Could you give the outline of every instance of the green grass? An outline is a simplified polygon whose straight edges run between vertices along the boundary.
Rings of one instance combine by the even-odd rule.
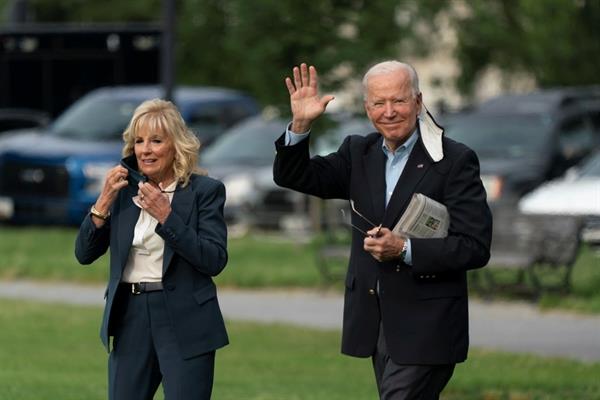
[[[25,279],[79,282],[104,282],[107,276],[108,266],[108,255],[103,256],[91,266],[81,267],[74,258],[73,251],[76,229],[70,228],[45,228],[0,226],[0,279]],[[228,244],[230,257],[228,265],[216,281],[221,286],[252,288],[269,287],[314,287],[326,285],[316,266],[315,245],[302,243],[290,238],[260,235],[253,235],[243,238],[230,239]],[[569,294],[544,294],[538,301],[541,306],[547,308],[559,308],[583,312],[600,313],[600,255],[584,246],[573,269],[573,291]],[[509,294],[494,291],[495,297],[505,297]],[[335,287],[342,288],[340,282]]]
[[[217,353],[216,375],[213,399],[218,400],[326,400],[376,399],[375,386],[370,360],[346,357],[339,354],[340,332],[314,330],[278,325],[263,325],[227,321],[231,344]],[[82,400],[106,399],[106,355],[97,335],[101,309],[97,307],[84,307],[1,300],[0,308],[0,399],[21,400]],[[457,367],[455,374],[442,399],[447,400],[529,400],[600,399],[600,363],[588,364],[571,361],[475,350],[471,352],[469,360]]]
[[[80,266],[74,256],[74,244],[77,230],[73,228],[41,228],[0,226],[0,279],[24,279],[51,280],[89,283],[94,282],[104,282],[108,275],[109,255],[107,253],[90,266]],[[288,286],[311,287],[319,285],[321,281],[314,263],[314,257],[308,245],[296,244],[291,240],[280,239],[276,237],[258,236],[239,239],[229,239],[229,261],[227,266],[218,278],[220,286],[250,287]]]

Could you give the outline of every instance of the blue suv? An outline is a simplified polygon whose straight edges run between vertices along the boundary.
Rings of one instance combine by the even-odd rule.
[[[137,106],[145,100],[162,96],[159,86],[123,86],[96,89],[75,102],[45,130],[27,130],[7,132],[0,140],[0,220],[20,224],[50,224],[73,225],[79,224],[99,194],[107,171],[120,161],[123,142],[121,136]],[[186,123],[199,137],[204,146],[226,129],[241,120],[259,112],[259,106],[253,98],[243,93],[228,89],[205,87],[180,87],[174,91],[174,99]]]

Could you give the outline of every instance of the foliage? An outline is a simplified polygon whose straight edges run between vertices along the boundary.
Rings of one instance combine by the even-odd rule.
[[[243,89],[255,95],[264,104],[283,106],[288,102],[283,80],[293,65],[303,62],[317,65],[325,91],[335,90],[350,79],[359,77],[369,64],[382,59],[421,55],[436,50],[440,36],[448,34],[443,28],[442,18],[448,17],[452,28],[456,30],[457,46],[455,54],[461,69],[455,84],[462,93],[469,94],[488,67],[495,67],[509,76],[514,73],[532,76],[540,86],[598,84],[600,65],[600,3],[596,0],[475,0],[467,2],[441,2],[433,0],[324,0],[307,5],[299,1],[261,0],[179,0],[177,4],[177,83],[219,85]],[[72,22],[76,23],[161,21],[162,0],[106,0],[101,2],[88,0],[30,0],[33,14],[39,22]],[[0,0],[0,7],[9,2]]]
[[[456,84],[462,92],[470,92],[477,82],[477,78],[488,66],[494,66],[507,73],[523,73],[533,76],[541,87],[568,85],[599,84],[600,80],[597,72],[600,68],[600,2],[593,0],[566,1],[562,0],[476,0],[468,2],[469,9],[453,15],[454,26],[457,30],[458,40],[456,56],[461,67],[461,73]]]
[[[243,89],[253,94],[266,105],[287,105],[287,91],[283,83],[284,77],[290,74],[291,67],[303,61],[318,66],[325,90],[334,90],[349,78],[361,76],[367,65],[381,59],[397,57],[404,47],[419,43],[415,33],[418,25],[443,6],[432,0],[417,2],[410,0],[324,0],[308,4],[298,1],[264,0],[182,0],[177,3],[177,61],[178,83],[220,85]],[[160,21],[161,0],[132,0],[124,2],[118,0],[94,1],[72,0],[32,0],[32,6],[39,22],[99,22],[120,21],[137,22]],[[428,48],[423,45],[416,47],[424,51]]]
[[[249,2],[241,0],[213,1],[190,0],[183,5],[181,39],[181,66],[191,63],[197,70],[183,70],[184,75],[200,83],[213,83],[242,87],[258,96],[263,102],[277,105],[287,103],[287,92],[283,84],[283,78],[290,74],[291,66],[304,62],[316,65],[320,71],[323,85],[328,89],[334,89],[350,77],[360,76],[367,65],[378,59],[396,57],[403,42],[413,37],[412,29],[419,19],[416,13],[402,25],[397,23],[396,16],[399,10],[416,8],[413,1],[380,0],[367,2],[363,0],[325,0],[311,3],[309,7],[303,2],[267,0]]]
[[[280,325],[266,325],[227,321],[231,344],[217,352],[214,393],[216,399],[272,400],[293,399],[362,399],[375,398],[375,385],[370,360],[345,357],[339,354],[340,333],[336,331],[323,331]],[[0,343],[7,344],[0,348],[0,398],[15,400],[49,400],[106,399],[106,355],[97,335],[101,312],[101,308],[0,300]],[[441,398],[445,400],[557,399],[599,399],[600,384],[597,378],[600,373],[600,363],[586,364],[572,361],[476,350],[472,350],[466,363],[458,365],[453,378]],[[155,398],[163,399],[161,393]]]

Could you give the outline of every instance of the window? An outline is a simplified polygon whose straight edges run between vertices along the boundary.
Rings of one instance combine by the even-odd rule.
[[[570,117],[561,123],[558,137],[560,152],[565,159],[570,160],[576,160],[581,158],[586,155],[595,144],[597,140],[597,134],[592,127],[589,114],[583,114]]]

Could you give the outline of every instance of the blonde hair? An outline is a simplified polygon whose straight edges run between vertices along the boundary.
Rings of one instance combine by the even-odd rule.
[[[188,183],[192,173],[205,174],[197,165],[199,151],[201,143],[194,133],[188,129],[180,113],[172,102],[156,98],[142,102],[135,110],[132,119],[123,134],[124,145],[122,152],[124,158],[133,154],[136,136],[140,127],[145,126],[152,130],[160,131],[167,135],[172,141],[175,151],[173,166],[174,175],[181,186],[185,187]]]

